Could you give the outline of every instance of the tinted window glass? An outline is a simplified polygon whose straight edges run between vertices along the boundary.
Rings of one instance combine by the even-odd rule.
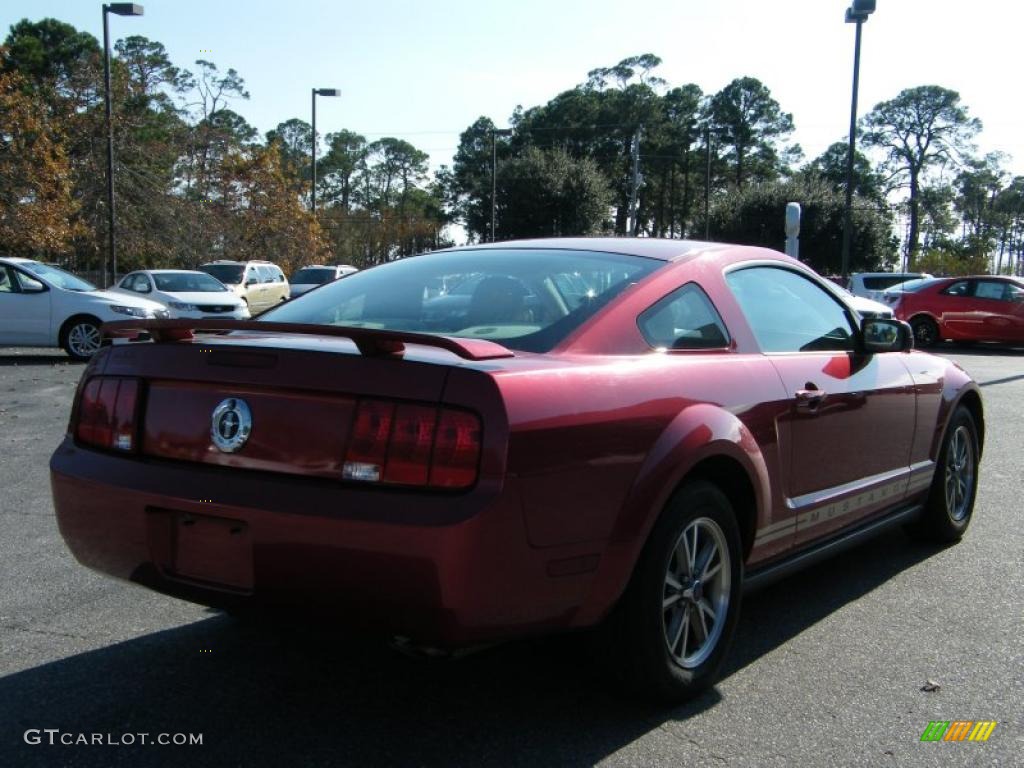
[[[727,280],[763,352],[786,352],[831,350],[842,351],[855,349],[855,338],[850,320],[845,310],[836,299],[809,279],[790,270],[771,267],[755,267],[733,271],[727,275]]]
[[[413,331],[498,340],[510,348],[528,351],[547,351],[629,286],[660,267],[665,262],[634,256],[578,251],[496,249],[468,250],[422,255],[382,265],[333,282],[260,317],[272,321],[339,325]],[[577,276],[586,286],[581,296],[567,292],[565,275]]]
[[[863,283],[866,289],[873,290],[883,290],[907,279],[905,275],[891,275],[887,276],[863,277]]]
[[[962,280],[953,283],[940,292],[943,294],[955,296],[965,297],[970,295],[970,281]]]
[[[695,284],[691,283],[684,286],[658,302],[639,316],[638,323],[642,334],[647,342],[656,348],[675,349],[695,349],[720,348],[728,345],[728,335],[720,317],[706,294]]]
[[[211,275],[222,283],[227,284],[237,284],[241,282],[244,271],[244,266],[237,264],[207,264],[199,267],[199,270]]]
[[[318,285],[327,283],[335,278],[336,272],[335,268],[319,267],[302,268],[292,275],[291,283],[296,284],[314,284]]]

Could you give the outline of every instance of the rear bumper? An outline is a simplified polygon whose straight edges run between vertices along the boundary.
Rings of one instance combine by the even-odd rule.
[[[312,611],[362,628],[407,636],[417,642],[454,647],[571,625],[590,584],[597,558],[568,548],[538,550],[529,546],[518,495],[512,482],[458,496],[417,496],[410,493],[346,487],[338,483],[111,455],[79,448],[67,438],[51,458],[51,481],[58,526],[70,550],[82,564],[104,573],[198,603],[228,608],[275,607]],[[228,521],[236,537],[227,556],[219,546],[185,544],[181,527],[199,521]],[[225,578],[184,575],[186,561],[189,573],[224,574]]]

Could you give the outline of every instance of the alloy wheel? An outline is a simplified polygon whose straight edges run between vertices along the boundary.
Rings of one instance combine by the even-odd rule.
[[[731,569],[730,557],[725,535],[720,526],[710,518],[702,517],[690,522],[680,535],[671,553],[665,574],[662,604],[664,638],[672,661],[686,669],[692,669],[701,665],[713,652],[723,632],[729,610]]]
[[[68,334],[68,345],[74,355],[84,358],[90,357],[98,351],[101,341],[99,329],[93,323],[83,322],[72,327]]]
[[[945,465],[945,495],[947,512],[954,522],[961,522],[968,514],[974,481],[973,445],[970,432],[967,427],[961,424],[956,428],[948,444]]]

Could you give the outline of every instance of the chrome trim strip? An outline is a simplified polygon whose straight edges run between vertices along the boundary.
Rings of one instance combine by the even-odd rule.
[[[874,486],[891,483],[905,482],[911,470],[908,466],[858,480],[842,485],[817,491],[787,500],[787,506],[795,510],[818,505],[848,494]]]

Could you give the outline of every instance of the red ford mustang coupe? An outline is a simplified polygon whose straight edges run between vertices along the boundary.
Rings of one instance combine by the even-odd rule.
[[[991,276],[926,279],[915,281],[905,287],[885,292],[885,298],[892,306],[896,317],[908,321],[912,327],[918,347],[926,347],[946,339],[961,341],[988,341],[1024,344],[1024,280],[1010,277]]]
[[[913,350],[908,326],[894,319],[860,319],[813,271],[771,250],[718,244],[638,239],[568,239],[512,242],[442,251],[389,263],[332,283],[251,321],[129,321],[106,326],[109,341],[83,373],[66,438],[51,459],[52,487],[60,530],[77,559],[90,567],[159,591],[228,610],[299,605],[433,647],[469,646],[529,633],[589,628],[622,681],[656,698],[675,701],[713,683],[736,626],[742,592],[896,523],[926,537],[952,541],[962,536],[972,516],[984,428],[980,389],[956,364]]]

